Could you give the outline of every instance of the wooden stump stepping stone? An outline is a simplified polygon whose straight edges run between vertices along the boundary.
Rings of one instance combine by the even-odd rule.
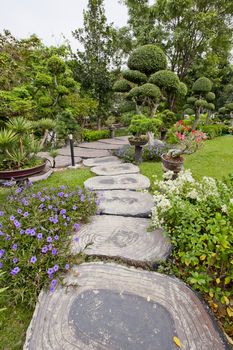
[[[114,156],[108,156],[110,157],[105,157],[97,158],[87,159],[83,160],[83,164],[86,166],[91,167],[100,166],[109,164],[110,165],[114,164],[118,164],[122,163],[118,157]]]
[[[163,232],[160,228],[149,233],[148,230],[151,220],[144,218],[140,218],[117,216],[107,215],[93,216],[91,223],[82,226],[79,232],[74,235],[78,240],[72,240],[71,251],[73,254],[77,254],[82,251],[87,255],[92,256],[102,256],[106,257],[119,258],[124,261],[132,262],[139,266],[147,265],[152,266],[154,262],[165,260],[171,249],[170,241],[164,236]]]
[[[58,168],[62,168],[67,167],[71,165],[71,158],[70,154],[66,155],[58,155],[55,159],[55,167]],[[48,152],[40,152],[39,155],[41,157],[43,157],[47,159],[53,164],[53,159],[49,154]],[[83,159],[77,156],[75,158],[75,163],[80,163],[82,160]]]
[[[182,282],[174,278],[154,272],[145,271],[109,263],[87,263],[77,266],[70,272],[65,280],[66,287],[58,289],[52,294],[42,291],[27,334],[24,350],[144,350],[175,350],[179,349],[174,340],[174,336],[180,340],[182,350],[228,350],[227,345],[222,337],[218,328],[213,322],[206,309],[195,293]]]
[[[154,206],[153,198],[151,194],[127,190],[111,190],[109,191],[101,191],[99,210],[104,214],[118,215],[127,216],[146,217],[150,216],[152,207]]]
[[[97,141],[95,142],[88,142],[80,143],[78,146],[78,147],[91,149],[102,150],[114,150],[122,148],[122,145],[118,145],[109,143],[102,143]]]
[[[122,164],[108,164],[91,168],[91,171],[97,175],[101,175],[106,176],[110,175],[110,176],[114,175],[131,174],[135,173],[139,173],[140,171],[139,167],[134,165],[130,163],[124,163]]]
[[[88,149],[84,148],[74,147],[74,153],[75,157],[88,158],[92,158],[105,157],[110,156],[110,152],[108,150],[104,150]],[[70,157],[70,149],[69,147],[65,147],[58,150],[60,155],[66,156],[69,155]]]
[[[84,185],[86,189],[97,190],[105,190],[126,189],[133,190],[148,189],[150,186],[150,182],[148,178],[140,174],[129,174],[127,175],[106,176],[102,176],[94,177],[89,179],[84,182]]]

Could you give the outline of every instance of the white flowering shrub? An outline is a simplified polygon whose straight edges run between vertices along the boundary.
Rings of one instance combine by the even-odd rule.
[[[177,179],[171,180],[173,173],[168,171],[164,176],[164,180],[160,181],[155,181],[156,190],[154,194],[154,199],[155,205],[152,211],[152,221],[153,227],[163,227],[170,237],[173,247],[171,262],[169,269],[179,277],[182,278],[196,289],[204,294],[211,307],[217,312],[221,309],[221,316],[226,324],[227,330],[232,329],[233,323],[233,211],[233,179],[230,178],[224,181],[218,181],[212,178],[205,177],[200,181],[196,181],[192,176],[191,172],[186,170],[180,173]]]

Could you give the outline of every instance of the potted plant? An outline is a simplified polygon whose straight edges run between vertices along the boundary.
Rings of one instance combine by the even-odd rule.
[[[137,162],[141,162],[142,148],[142,146],[147,144],[149,139],[148,133],[151,132],[153,133],[157,131],[158,128],[161,123],[159,119],[153,118],[149,118],[143,115],[136,115],[132,117],[130,126],[129,126],[128,130],[133,136],[129,137],[129,142],[130,144],[135,146],[135,161]]]
[[[203,144],[203,141],[207,139],[206,134],[202,132],[197,130],[193,130],[188,126],[184,125],[183,121],[178,121],[175,126],[175,135],[177,139],[178,143],[178,147],[174,149],[170,149],[166,154],[162,154],[161,158],[165,171],[169,170],[174,172],[176,175],[183,167],[184,159],[183,154],[191,154],[198,150]]]
[[[46,164],[46,160],[41,158],[37,157],[37,153],[41,150],[41,146],[39,141],[34,138],[32,127],[33,129],[33,124],[25,118],[21,117],[17,117],[8,122],[7,122],[4,129],[0,130],[0,179],[18,179],[27,178],[27,177],[40,172],[44,170]]]

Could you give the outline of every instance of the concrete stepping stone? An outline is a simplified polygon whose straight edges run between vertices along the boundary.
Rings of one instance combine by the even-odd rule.
[[[150,216],[152,207],[154,206],[153,198],[151,194],[127,190],[111,190],[109,191],[101,191],[99,210],[104,214],[118,215],[127,216],[146,217]]]
[[[108,150],[104,150],[88,149],[84,148],[74,147],[74,153],[75,157],[87,158],[91,158],[106,157],[111,155],[109,151]],[[58,150],[60,155],[66,156],[69,155],[70,157],[70,149],[69,147],[65,147],[63,148]]]
[[[121,140],[128,141],[128,138],[133,135],[129,135],[127,136],[123,136],[115,137],[116,140]]]
[[[106,257],[119,258],[124,261],[131,262],[140,266],[152,266],[154,262],[162,261],[166,259],[171,249],[170,241],[163,235],[163,231],[160,229],[150,232],[147,231],[150,224],[150,220],[145,218],[138,218],[107,215],[93,216],[91,223],[82,226],[79,232],[75,233],[75,238],[79,239],[77,241],[74,239],[71,245],[71,251],[73,255],[83,251],[87,256],[102,256]]]
[[[123,146],[129,144],[128,140],[124,140],[123,138],[123,140],[114,138],[110,139],[102,139],[98,140],[99,142],[104,143],[116,145],[121,145]]]
[[[126,189],[133,190],[148,189],[150,186],[150,182],[148,178],[140,174],[130,174],[126,175],[106,176],[100,176],[91,178],[85,181],[84,184],[85,188],[93,190],[113,190],[122,189],[120,190]]]
[[[99,166],[91,168],[91,171],[97,175],[109,176],[114,175],[128,174],[139,173],[140,171],[139,167],[134,165],[130,163],[125,163],[121,164],[111,164]]]
[[[42,291],[30,325],[27,332],[24,350],[127,350],[176,350],[180,348],[174,343],[174,335],[181,341],[181,350],[225,350],[229,349],[222,336],[218,327],[213,322],[205,307],[194,292],[182,282],[174,278],[154,272],[140,270],[115,264],[101,263],[85,263],[73,268],[65,280],[66,287],[58,289],[53,293]]]
[[[52,174],[53,173],[53,169],[49,168],[47,169],[45,169],[45,171],[39,174],[29,177],[29,181],[33,183],[39,181],[45,180],[49,178]]]
[[[67,167],[71,165],[71,158],[70,154],[66,155],[58,155],[55,159],[55,166],[56,168],[60,168]],[[49,154],[48,152],[41,152],[38,154],[42,157],[45,157],[47,159],[53,164],[53,159]],[[82,160],[82,158],[75,156],[75,163],[80,163]]]
[[[90,149],[109,150],[114,150],[119,149],[124,146],[122,145],[111,144],[103,143],[97,141],[95,142],[87,142],[81,143],[80,142],[79,147],[84,148]]]
[[[114,156],[110,156],[108,157],[104,157],[92,159],[87,159],[83,160],[83,164],[86,166],[91,167],[100,166],[108,164],[110,165],[114,164],[118,164],[122,163],[120,159],[118,157]]]

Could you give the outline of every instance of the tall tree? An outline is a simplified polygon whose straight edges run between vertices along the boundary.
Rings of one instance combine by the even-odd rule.
[[[230,54],[232,35],[233,1],[217,0],[155,0],[153,5],[150,5],[148,0],[123,0],[129,10],[129,25],[138,41],[139,45],[154,43],[161,45],[164,49],[169,59],[170,68],[177,73],[180,78],[184,78],[188,73],[197,58],[202,58],[211,53],[215,53],[220,57],[225,60]]]
[[[110,73],[108,69],[111,62],[112,53],[111,30],[110,26],[107,23],[103,1],[104,0],[89,0],[87,9],[84,13],[84,27],[77,29],[73,32],[74,37],[81,43],[85,51],[78,51],[76,56],[77,60],[76,71],[76,76],[84,90],[89,92],[91,96],[97,100],[99,105],[97,117],[99,121],[106,115],[106,108],[108,104],[112,83]]]

